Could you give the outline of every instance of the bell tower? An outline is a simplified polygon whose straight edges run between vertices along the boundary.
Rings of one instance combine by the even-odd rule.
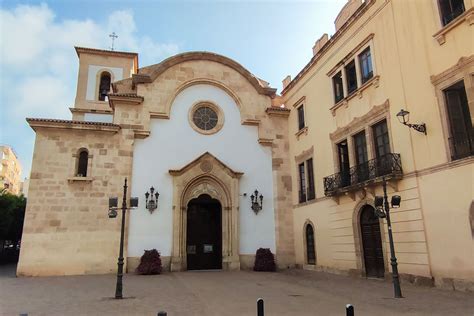
[[[70,109],[74,120],[89,121],[112,122],[112,110],[109,105],[107,96],[111,89],[111,85],[113,82],[128,78],[137,72],[138,66],[138,55],[137,53],[79,47],[75,47],[79,60],[79,67],[76,96],[74,107]]]

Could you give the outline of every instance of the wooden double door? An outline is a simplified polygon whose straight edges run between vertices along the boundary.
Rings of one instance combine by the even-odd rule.
[[[383,278],[385,271],[383,251],[380,225],[378,217],[375,216],[374,208],[367,204],[361,211],[360,218],[360,222],[362,238],[363,251],[366,275],[369,277]]]
[[[187,216],[187,234],[186,240],[187,262],[187,270],[194,270],[222,269],[222,214],[221,205],[218,200],[213,199],[208,195],[204,194],[190,201],[188,205]]]

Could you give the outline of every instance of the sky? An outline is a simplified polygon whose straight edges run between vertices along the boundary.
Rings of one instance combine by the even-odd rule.
[[[335,34],[334,19],[347,0],[279,1],[260,0],[256,1],[153,1],[149,0],[123,1],[104,0],[23,1],[0,0],[0,143],[12,146],[23,167],[22,177],[29,177],[34,146],[35,134],[26,122],[25,117],[72,119],[69,109],[74,103],[78,72],[78,59],[73,46],[109,49],[111,45],[110,33],[115,32],[118,36],[115,42],[115,50],[138,52],[140,67],[155,64],[170,56],[187,51],[208,51],[220,54],[234,59],[258,77],[269,82],[271,86],[281,91],[283,78],[288,75],[295,76],[311,58],[314,42],[324,33]]]

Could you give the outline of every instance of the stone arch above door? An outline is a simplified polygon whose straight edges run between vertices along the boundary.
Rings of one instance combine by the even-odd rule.
[[[173,239],[171,265],[171,271],[178,271],[185,270],[187,266],[186,259],[186,240],[187,208],[189,201],[203,194],[207,194],[221,203],[222,209],[222,261],[224,270],[236,270],[240,269],[239,253],[239,218],[238,214],[239,208],[239,180],[243,173],[234,171],[208,152],[206,152],[180,169],[168,171],[173,177]]]

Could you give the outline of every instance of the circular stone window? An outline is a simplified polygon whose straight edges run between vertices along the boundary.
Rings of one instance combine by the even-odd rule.
[[[210,102],[200,102],[191,107],[189,114],[189,118],[191,125],[193,129],[202,134],[212,134],[218,132],[222,128],[223,122],[223,114],[220,108],[216,105]]]

